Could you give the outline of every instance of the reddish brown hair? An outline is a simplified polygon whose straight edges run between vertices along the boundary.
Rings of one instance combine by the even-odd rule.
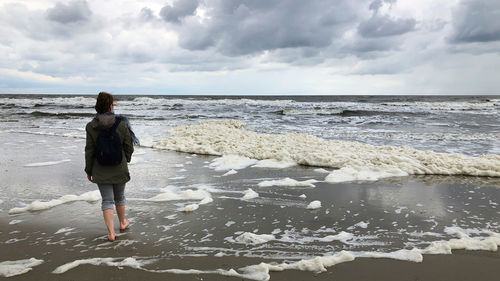
[[[111,106],[115,100],[113,96],[109,93],[105,92],[100,92],[97,97],[96,105],[95,106],[95,110],[98,111],[96,112],[101,114],[104,113],[109,112]]]

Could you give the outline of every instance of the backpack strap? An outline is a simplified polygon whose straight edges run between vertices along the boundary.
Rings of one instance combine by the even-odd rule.
[[[121,121],[122,120],[118,118],[114,118],[116,119],[114,124],[113,125],[110,130],[113,131],[115,131],[116,130],[118,126]]]

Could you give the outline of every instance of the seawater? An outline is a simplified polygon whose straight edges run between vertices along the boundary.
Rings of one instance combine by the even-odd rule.
[[[418,149],[478,156],[484,154],[500,154],[500,96],[265,96],[245,97],[223,96],[116,96],[117,101],[116,113],[123,114],[129,117],[136,133],[143,144],[150,145],[169,137],[170,129],[183,125],[191,125],[207,120],[237,119],[246,123],[246,129],[260,133],[283,134],[293,132],[303,133],[326,139],[353,141],[376,145],[406,146]],[[0,131],[21,132],[34,134],[85,137],[85,125],[94,115],[95,96],[0,95]]]

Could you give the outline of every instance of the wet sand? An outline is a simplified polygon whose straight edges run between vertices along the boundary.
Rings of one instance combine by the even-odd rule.
[[[327,272],[317,273],[292,270],[271,273],[271,280],[432,280],[450,281],[469,280],[497,280],[500,273],[500,252],[457,250],[451,255],[425,255],[423,263],[418,263],[388,259],[359,258],[354,261],[339,264],[329,268]],[[213,274],[200,274],[184,275],[164,273],[152,273],[125,267],[121,269],[105,266],[82,265],[61,275],[50,274],[56,267],[70,261],[88,257],[90,253],[81,253],[70,248],[71,241],[67,241],[65,245],[54,245],[32,244],[36,237],[43,237],[42,233],[55,233],[61,225],[40,223],[10,225],[4,217],[0,222],[2,241],[13,231],[20,231],[26,234],[27,239],[12,244],[0,243],[0,249],[2,260],[15,260],[33,257],[44,259],[46,262],[25,274],[8,278],[14,280],[88,280],[105,278],[109,280],[243,280],[239,278],[222,276]],[[236,268],[258,263],[261,259],[256,259],[241,257],[181,257],[170,256],[168,252],[175,252],[176,245],[165,244],[161,251],[166,255],[152,269],[162,269],[170,268],[187,269],[193,268],[211,270],[218,268]],[[132,247],[118,247],[114,249],[112,243],[107,243],[103,237],[101,221],[83,217],[70,219],[68,215],[60,212],[56,212],[50,216],[57,215],[59,220],[72,220],[74,225],[83,224],[85,233],[79,233],[80,239],[91,240],[95,245],[106,244],[98,254],[92,254],[92,257],[122,257],[135,256],[138,252],[151,254],[158,253],[158,249],[148,249],[152,245],[144,244],[139,244]],[[127,233],[120,236],[116,244],[121,240],[140,237],[143,229],[135,223]]]
[[[238,278],[211,274],[180,274],[149,272],[143,270],[187,269],[208,270],[240,268],[261,263],[278,263],[322,256],[343,251],[378,251],[387,252],[415,247],[423,247],[431,241],[448,240],[455,237],[444,234],[443,228],[455,225],[465,228],[487,228],[498,232],[500,221],[497,206],[500,196],[497,179],[488,178],[427,176],[395,178],[371,182],[330,184],[320,181],[313,187],[257,187],[264,180],[290,178],[302,181],[312,178],[321,181],[326,175],[314,171],[315,167],[299,166],[283,169],[246,168],[233,175],[223,177],[224,172],[216,172],[206,166],[214,157],[143,148],[139,149],[134,164],[130,166],[132,181],[127,185],[128,213],[133,222],[130,230],[120,235],[115,243],[107,242],[99,202],[80,201],[63,204],[47,210],[10,215],[8,209],[30,203],[37,199],[52,200],[66,194],[81,194],[95,189],[95,185],[86,181],[83,171],[83,142],[79,139],[13,134],[2,134],[2,142],[15,144],[3,147],[0,159],[0,183],[2,190],[0,209],[0,262],[33,258],[43,259],[44,263],[25,274],[8,278],[14,280],[85,280],[94,279],[129,280],[242,280]],[[386,259],[360,258],[333,266],[323,273],[292,270],[270,273],[271,280],[476,280],[497,280],[500,275],[500,252],[455,250],[452,255],[425,255],[422,263]],[[168,185],[194,189],[207,187],[214,201],[191,213],[181,212],[183,207],[201,200],[181,200],[154,202],[147,199],[162,193]],[[72,261],[97,257],[134,258],[155,261],[141,268],[81,265],[60,275],[50,273],[57,267]],[[241,232],[273,234],[281,239],[257,245],[239,244],[232,241]],[[359,238],[354,242],[343,243],[339,241],[324,242],[309,240],[346,230]],[[50,166],[23,167],[28,164],[71,159],[71,161]],[[242,201],[243,192],[249,187],[259,193],[259,197]],[[307,203],[320,199],[322,207],[316,210],[306,210]],[[419,237],[408,234],[433,231],[442,237]],[[367,227],[354,227],[360,222],[367,222]],[[65,155],[53,154],[65,147]],[[30,150],[29,156],[20,152]],[[299,198],[304,193],[307,199]]]

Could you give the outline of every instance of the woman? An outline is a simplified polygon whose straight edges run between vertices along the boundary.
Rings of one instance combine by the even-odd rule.
[[[108,237],[109,241],[113,241],[117,238],[114,229],[114,212],[113,207],[116,206],[116,210],[120,224],[120,231],[125,230],[129,226],[130,222],[125,216],[125,198],[124,193],[125,185],[130,179],[127,162],[131,162],[131,157],[134,150],[133,145],[135,137],[126,118],[114,114],[114,99],[111,94],[104,92],[100,92],[97,98],[95,109],[97,113],[93,120],[86,125],[85,168],[88,180],[97,184],[102,197],[102,208],[104,220],[108,230]],[[111,145],[111,150],[118,151],[112,154],[101,152]],[[116,136],[115,141],[111,142],[106,139],[106,136]]]

